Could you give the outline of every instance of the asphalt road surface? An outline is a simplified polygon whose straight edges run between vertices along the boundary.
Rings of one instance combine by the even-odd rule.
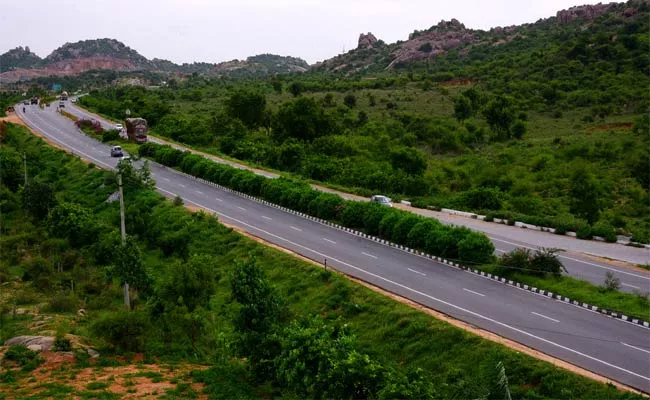
[[[650,330],[642,327],[512,287],[368,240],[235,195],[192,179],[166,168],[152,165],[151,170],[159,191],[169,197],[180,195],[185,202],[210,210],[225,222],[239,227],[268,241],[320,262],[326,258],[329,266],[464,321],[650,394]],[[79,132],[71,121],[50,109],[41,110],[33,106],[24,114],[18,109],[19,115],[34,129],[54,142],[103,168],[113,168],[118,160],[110,157],[110,146],[101,143]]]
[[[582,250],[587,253],[596,254],[616,259],[617,258],[638,263],[650,263],[650,250],[624,246],[617,244],[578,240],[574,238],[490,223],[428,210],[419,209],[408,207],[408,211],[416,212],[422,215],[435,217],[444,223],[462,225],[487,234],[495,246],[497,255],[511,251],[518,247],[534,250],[540,247],[553,247],[565,249]],[[612,272],[620,279],[621,285],[620,290],[624,292],[637,293],[648,296],[650,292],[650,271],[645,271],[638,269],[632,269],[603,262],[575,252],[567,253],[560,252],[559,257],[570,275],[576,278],[588,281],[596,285],[604,285],[606,272]],[[111,122],[93,115],[85,110],[68,103],[66,111],[81,117],[97,119],[105,129],[113,129],[115,124]],[[269,177],[278,177],[273,173],[257,170],[255,171]],[[360,199],[359,196],[342,195],[354,199]],[[237,164],[221,160],[232,165]],[[174,144],[178,149],[183,147]],[[157,142],[155,138],[150,139]]]

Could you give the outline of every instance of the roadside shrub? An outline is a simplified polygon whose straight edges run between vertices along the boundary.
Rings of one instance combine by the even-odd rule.
[[[530,271],[530,261],[532,257],[531,251],[529,249],[521,248],[517,248],[512,251],[503,255],[498,262],[504,267],[506,273],[519,271],[525,273]]]
[[[391,208],[375,203],[365,203],[364,220],[364,226],[368,234],[376,236],[379,234],[380,223],[383,218],[388,212],[392,210]]]
[[[366,208],[364,204],[360,202],[356,201],[345,201],[341,214],[341,222],[344,226],[355,229],[364,229],[364,212]]]
[[[592,227],[585,223],[580,226],[576,232],[576,237],[580,239],[584,239],[586,240],[594,238],[593,237]]]
[[[400,215],[400,219],[396,222],[392,232],[392,241],[398,244],[405,245],[408,241],[408,237],[409,233],[418,222],[420,222],[420,218],[418,216],[408,213],[404,213]]]
[[[105,340],[114,346],[119,350],[133,352],[141,351],[144,347],[145,340],[149,332],[150,323],[146,314],[140,311],[119,310],[121,311],[105,314],[91,324],[90,329],[94,335]]]
[[[493,258],[493,254],[495,250],[494,246],[487,236],[473,232],[469,232],[458,244],[459,259],[463,262],[481,264],[486,264],[491,262]]]
[[[530,261],[530,269],[532,273],[539,275],[551,274],[557,276],[561,275],[564,268],[557,255],[558,249],[552,249],[542,248],[536,251]]]
[[[476,210],[498,210],[502,208],[501,198],[502,194],[498,189],[486,188],[480,188],[472,189],[461,194],[458,199],[461,204],[468,208]]]
[[[334,220],[339,218],[339,213],[343,205],[344,201],[341,197],[335,194],[324,193],[321,194],[312,201],[309,206],[309,213],[316,217],[328,220]]]
[[[391,240],[392,238],[394,229],[398,221],[404,216],[402,211],[396,209],[392,209],[386,213],[380,222],[379,227],[379,235],[384,238]]]
[[[119,139],[119,132],[116,130],[108,130],[110,131],[106,131],[102,134],[101,141],[103,142],[107,142],[117,140]]]
[[[609,291],[616,291],[620,289],[621,285],[620,280],[613,272],[607,270],[605,279],[604,284],[605,289]]]
[[[592,232],[594,236],[598,236],[604,238],[608,242],[613,243],[617,241],[616,231],[614,227],[607,222],[599,221],[593,227]]]
[[[418,217],[419,221],[413,227],[407,236],[407,246],[416,249],[424,249],[427,242],[428,233],[432,231],[436,231],[441,228],[442,228],[442,224],[435,220],[427,218]]]

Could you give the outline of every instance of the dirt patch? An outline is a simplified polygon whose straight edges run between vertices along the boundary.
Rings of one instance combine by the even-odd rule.
[[[586,130],[591,131],[598,131],[616,129],[622,129],[627,130],[632,129],[633,125],[633,123],[625,122],[621,123],[616,123],[604,124],[590,127]]]
[[[185,364],[133,364],[111,367],[91,367],[78,369],[74,367],[75,359],[74,354],[66,353],[45,352],[40,355],[45,361],[25,379],[17,383],[18,392],[14,393],[4,392],[8,397],[20,397],[24,394],[37,395],[53,385],[66,385],[76,392],[95,392],[99,395],[103,392],[110,392],[120,395],[122,399],[143,398],[155,398],[164,395],[168,390],[176,389],[179,383],[185,384],[198,394],[198,399],[207,399],[206,395],[200,394],[204,388],[202,384],[192,383],[188,373],[194,370],[206,370],[208,366]],[[131,362],[143,361],[142,355],[136,356]],[[69,393],[72,397],[76,397],[73,393]]]
[[[22,125],[26,127],[28,127],[24,122],[23,120],[18,117],[15,113],[11,112],[6,114],[8,115],[5,117],[0,118],[0,121],[3,121],[16,124]]]

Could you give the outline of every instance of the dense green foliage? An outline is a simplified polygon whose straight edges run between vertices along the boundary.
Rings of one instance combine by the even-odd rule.
[[[226,165],[213,162],[199,155],[152,143],[148,143],[139,147],[139,155],[150,157],[158,162],[171,167],[176,167],[187,173],[269,201],[274,203],[324,219],[339,222],[350,228],[362,230],[369,234],[392,240],[402,240],[398,244],[407,245],[409,234],[402,230],[399,234],[393,235],[393,230],[399,225],[401,230],[406,226],[416,227],[418,222],[401,223],[402,220],[414,221],[411,213],[383,206],[376,203],[361,203],[354,201],[346,201],[336,194],[322,193],[303,183],[282,178],[278,179],[265,178],[247,170],[242,170]],[[426,242],[414,247],[432,254],[473,264],[489,263],[495,248],[488,238],[483,234],[464,228],[445,226],[435,221],[435,228],[421,233]],[[425,217],[415,217],[419,221],[427,221]]]
[[[351,282],[346,279],[244,238],[202,212],[193,214],[153,193],[134,171],[124,168],[123,173],[133,173],[126,181],[127,226],[152,285],[133,299],[133,310],[123,310],[119,279],[110,277],[120,243],[118,203],[105,201],[117,188],[113,173],[100,171],[48,146],[12,124],[0,152],[2,161],[26,151],[30,158],[29,175],[35,181],[52,185],[59,210],[50,212],[48,226],[61,226],[61,230],[48,230],[35,217],[22,211],[21,185],[0,187],[2,250],[0,265],[3,281],[12,280],[24,287],[19,301],[29,301],[25,291],[37,289],[28,282],[21,282],[22,271],[43,279],[44,286],[31,296],[40,296],[65,317],[83,304],[88,316],[66,327],[96,343],[105,340],[102,357],[114,352],[142,350],[147,358],[155,356],[169,360],[213,363],[212,369],[191,374],[215,397],[312,397],[451,398],[504,397],[504,389],[496,384],[493,371],[501,364],[505,369],[513,398],[629,398],[634,396],[554,367],[469,334]],[[253,358],[241,360],[238,355],[251,349],[240,345],[242,337],[237,330],[254,327],[259,339],[270,344],[259,359],[274,368],[257,368]],[[83,239],[88,230],[99,236],[91,243],[70,238]],[[32,360],[30,353],[14,352],[21,360]],[[13,331],[1,330],[2,340]],[[20,168],[5,173],[21,175]],[[258,375],[258,370],[272,375]]]

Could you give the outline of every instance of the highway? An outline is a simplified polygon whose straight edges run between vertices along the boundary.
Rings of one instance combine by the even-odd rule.
[[[650,394],[650,329],[604,316],[594,312],[506,285],[359,237],[245,198],[189,178],[170,169],[152,165],[151,170],[159,191],[167,197],[180,195],[187,204],[192,204],[212,211],[219,219],[275,244],[317,261],[327,260],[329,266],[451,316]],[[58,114],[52,109],[41,110],[34,105],[24,113],[17,107],[19,114],[29,126],[58,145],[103,168],[113,168],[118,160],[110,157],[109,147],[79,132],[70,120]]]
[[[408,211],[417,212],[422,215],[435,217],[444,223],[461,225],[486,233],[495,246],[497,255],[511,251],[518,247],[534,250],[540,247],[553,247],[565,249],[582,249],[588,253],[597,254],[613,258],[620,258],[632,260],[637,263],[650,263],[650,250],[628,247],[617,244],[579,240],[574,238],[496,224],[425,210],[408,207]],[[570,253],[560,252],[559,256],[567,271],[573,277],[587,281],[597,285],[603,285],[607,271],[614,273],[620,280],[621,284],[620,290],[629,293],[639,293],[647,296],[650,291],[650,272],[639,269],[632,269],[603,262],[574,252]],[[68,104],[66,111],[83,118],[92,118],[100,121],[105,129],[110,129],[114,128],[114,123],[98,117],[81,108]],[[255,170],[255,172],[270,177],[277,177],[276,174]],[[367,200],[358,196],[344,195],[344,197],[357,200]],[[178,148],[187,149],[174,144]],[[151,141],[158,142],[154,137]]]

